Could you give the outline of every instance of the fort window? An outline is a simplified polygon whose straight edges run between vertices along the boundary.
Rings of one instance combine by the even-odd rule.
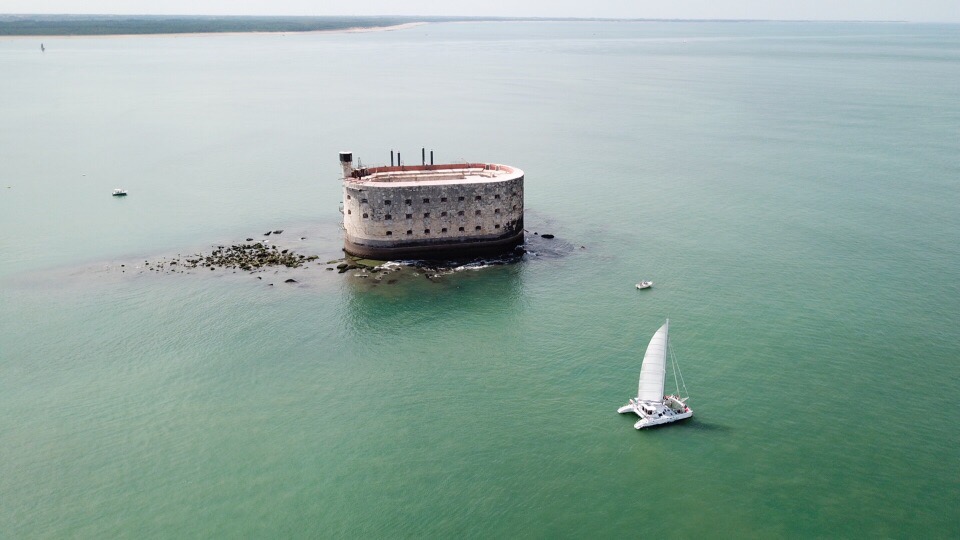
[[[386,231],[386,236],[392,236],[392,231]]]
[[[412,199],[406,199],[405,202],[405,204],[409,205],[412,204]]]
[[[348,209],[347,212],[348,214],[352,214],[352,211]]]
[[[392,219],[392,215],[390,214],[385,214],[384,218],[387,220],[391,220]]]
[[[363,218],[368,218],[368,216],[369,218],[368,213],[363,213]]]
[[[407,235],[411,235],[413,234],[412,230],[407,230],[406,233]]]
[[[406,219],[412,219],[412,214],[406,214]]]
[[[430,213],[429,212],[425,212],[427,213],[424,213],[423,217],[425,218],[429,218],[430,217]]]
[[[494,198],[496,199],[500,199],[501,198],[499,194],[495,194]],[[389,205],[389,202],[388,203]]]
[[[476,201],[479,201],[483,198],[479,195],[478,194],[475,198]],[[365,203],[365,200],[364,201]]]
[[[445,211],[444,211],[442,212],[441,213],[441,217],[444,217],[448,215],[449,214]]]
[[[464,211],[463,210],[459,210],[461,211],[458,211],[458,216],[462,216],[464,215]]]
[[[513,209],[514,211],[517,210],[517,205],[513,205]]]
[[[351,196],[349,195],[346,196],[347,200],[351,200]]]
[[[362,200],[361,198],[361,203],[366,203],[369,201],[365,198],[363,198]]]
[[[479,225],[475,227],[476,232],[481,230],[481,225],[480,227]]]
[[[430,229],[425,229],[424,232],[424,234],[430,234]]]
[[[441,200],[441,202],[447,202],[447,197],[442,197]]]
[[[463,201],[466,199],[462,196],[459,196],[458,199],[458,201]]]
[[[384,200],[384,205],[391,205],[391,200]]]
[[[496,214],[500,214],[500,209],[498,208],[494,210],[495,215]]]
[[[464,227],[460,227],[458,228],[459,232],[464,232]]]
[[[500,225],[499,224],[495,224],[495,229],[499,229],[500,227]]]
[[[476,210],[475,213],[476,216],[480,216],[481,214],[481,210]]]
[[[441,231],[442,233],[446,233],[447,232],[447,228],[442,228]]]
[[[429,203],[430,201],[430,199],[428,198],[424,198],[423,201],[423,203]]]

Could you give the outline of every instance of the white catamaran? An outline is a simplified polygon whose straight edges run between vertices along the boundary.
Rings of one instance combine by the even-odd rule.
[[[666,361],[669,343],[668,336],[669,319],[659,328],[648,344],[642,363],[637,397],[630,399],[628,403],[618,409],[618,413],[634,413],[641,418],[633,425],[637,429],[665,424],[689,418],[693,415],[693,411],[686,405],[687,398],[680,397],[680,388],[681,384],[686,394],[686,388],[675,359],[671,353],[671,362],[677,384],[677,393],[673,395],[664,395],[664,384],[666,373]]]

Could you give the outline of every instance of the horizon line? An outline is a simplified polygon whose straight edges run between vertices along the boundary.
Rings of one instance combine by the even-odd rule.
[[[0,13],[0,18],[7,17],[133,17],[232,18],[377,18],[388,17],[392,18],[415,19],[425,18],[436,20],[460,20],[469,19],[481,21],[582,21],[631,22],[792,22],[815,23],[909,23],[960,24],[960,21],[929,21],[901,19],[781,19],[759,18],[655,18],[633,17],[575,17],[553,16],[513,16],[491,15],[397,15],[393,14],[361,15],[247,14],[196,14],[174,13],[168,14],[148,13],[128,14],[106,13]]]

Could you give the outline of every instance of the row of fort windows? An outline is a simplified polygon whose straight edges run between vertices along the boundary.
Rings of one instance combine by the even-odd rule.
[[[424,234],[427,235],[431,234],[431,229],[424,229]],[[405,234],[409,236],[413,235],[413,230],[407,230]],[[473,229],[476,231],[481,231],[482,227],[478,225]],[[386,236],[393,236],[393,231],[386,231]],[[458,229],[459,232],[464,232],[466,228],[461,226]],[[446,228],[441,228],[441,233],[447,233],[448,229]],[[495,223],[494,228],[499,230],[501,226]]]
[[[384,214],[384,220],[393,220],[392,214]],[[442,211],[439,217],[448,217],[448,212],[446,211]],[[432,213],[427,212],[423,214],[423,218],[430,218]],[[413,219],[413,214],[409,213],[405,215],[405,219]],[[457,216],[464,216],[465,212],[461,210],[457,212]],[[494,209],[494,214],[499,215],[501,212],[499,208]],[[475,216],[481,216],[481,210],[475,210]],[[369,213],[362,213],[362,218],[369,218]],[[352,215],[352,210],[348,209],[347,213]],[[517,205],[513,205],[513,210],[517,209]]]
[[[405,204],[409,205],[413,205],[412,199],[405,199]],[[482,196],[480,195],[475,195],[475,201],[482,201]],[[391,205],[393,201],[389,200],[384,200],[383,203],[385,205]],[[493,199],[497,200],[501,199],[501,194],[495,194]],[[441,197],[439,202],[447,202],[449,198],[445,197]],[[430,203],[431,198],[423,198],[423,203]],[[459,196],[457,200],[461,202],[465,200],[465,196]],[[368,203],[368,199],[363,198],[359,201],[362,203]],[[516,192],[512,192],[512,196],[516,196],[518,194]],[[352,197],[348,194],[346,199],[350,200]]]

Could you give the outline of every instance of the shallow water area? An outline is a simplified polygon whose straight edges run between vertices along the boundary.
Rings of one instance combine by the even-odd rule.
[[[0,40],[0,121],[15,128],[0,131],[0,405],[1,530],[14,537],[287,536],[564,536],[957,537],[960,412],[960,326],[958,145],[960,41],[956,26],[908,24],[495,22],[427,25],[384,33],[48,39],[45,54],[30,39]],[[373,164],[394,148],[413,156],[423,145],[436,150],[438,163],[478,160],[515,164],[525,170],[526,252],[517,262],[485,261],[439,267],[398,264],[337,272],[343,257],[337,153],[348,149]],[[666,317],[696,416],[678,425],[638,433],[617,409],[635,394],[643,348]],[[217,267],[170,273],[170,261],[232,245],[264,242],[317,259],[300,268],[271,268],[253,274]],[[380,84],[361,84],[356,74],[390,81],[389,103]],[[650,517],[650,497],[677,511]],[[123,201],[109,195],[119,185],[131,192]],[[640,278],[656,282],[650,290],[635,290]]]

